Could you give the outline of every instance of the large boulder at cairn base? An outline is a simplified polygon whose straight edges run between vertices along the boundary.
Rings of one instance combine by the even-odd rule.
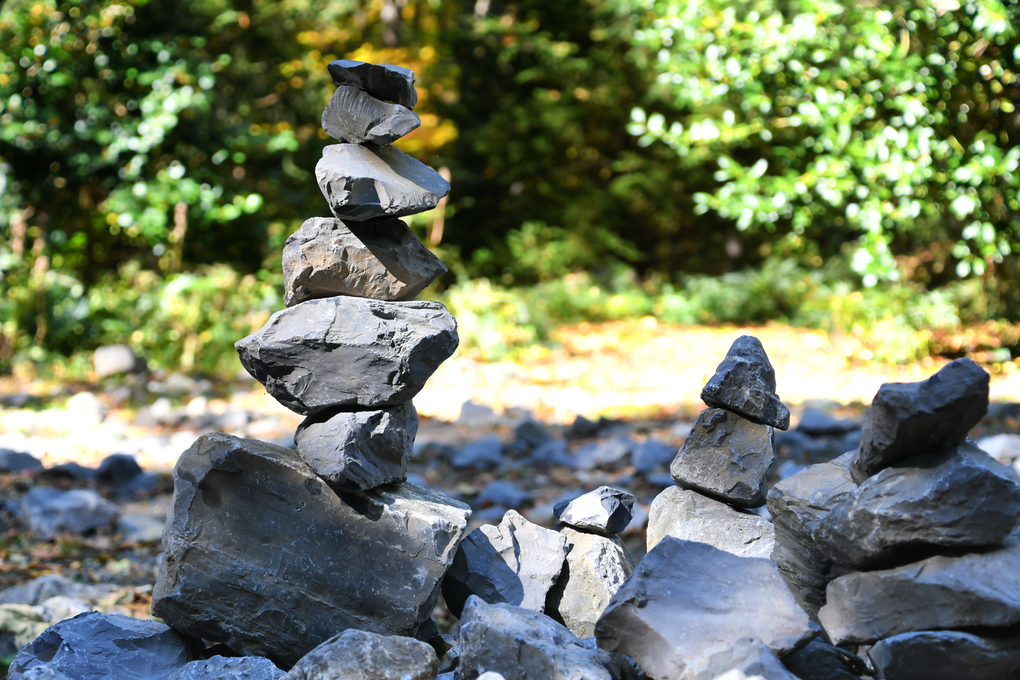
[[[416,113],[405,107],[384,102],[355,87],[341,85],[334,93],[322,114],[321,123],[324,131],[332,137],[342,142],[360,144],[368,142],[382,146],[393,142],[419,127],[422,122]]]
[[[925,381],[910,383],[887,383],[881,386],[866,416],[859,446],[851,466],[854,481],[860,483],[880,470],[912,456],[942,449],[963,442],[969,432],[987,413],[989,401],[989,374],[969,358],[952,361]]]
[[[342,296],[307,301],[275,313],[262,329],[235,343],[242,364],[280,403],[294,411],[306,415],[331,409],[366,408],[378,409],[409,402],[421,389],[438,366],[453,354],[459,342],[454,319],[442,304],[435,302],[387,302]]]
[[[775,544],[774,527],[767,519],[750,513],[738,511],[728,505],[695,492],[677,487],[668,487],[654,499],[649,510],[647,533],[647,549],[651,550],[667,535],[681,540],[701,542],[738,556],[770,559]]]
[[[740,336],[731,346],[726,356],[702,391],[701,398],[709,406],[729,410],[755,422],[785,430],[789,427],[790,412],[776,394],[776,380],[774,370],[759,340],[751,336]]]
[[[435,680],[439,665],[436,653],[430,645],[407,637],[389,636],[358,630],[347,630],[321,644],[306,655],[284,676],[284,680]]]
[[[414,636],[429,629],[441,579],[451,563],[471,513],[467,506],[434,491],[406,483],[384,487],[365,494],[335,493],[291,449],[222,434],[206,434],[182,455],[175,469],[175,490],[163,537],[164,553],[153,595],[153,612],[180,632],[210,641],[223,642],[239,654],[266,656],[282,666],[290,666],[316,646],[343,630],[353,628],[391,635]]]
[[[1006,680],[1020,678],[1020,637],[1015,632],[992,637],[982,637],[969,633],[954,631],[926,631],[898,635],[881,641],[869,649],[868,655],[875,669],[884,680]]]
[[[411,109],[417,104],[417,95],[414,85],[416,76],[411,69],[390,64],[375,64],[343,59],[332,62],[326,67],[336,86],[350,86],[360,89],[381,100],[390,101]]]

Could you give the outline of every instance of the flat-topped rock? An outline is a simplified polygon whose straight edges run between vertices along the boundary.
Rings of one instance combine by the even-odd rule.
[[[955,631],[925,631],[898,635],[878,642],[868,650],[868,656],[880,677],[886,680],[995,680],[1020,677],[1020,637],[1015,632],[991,631],[1001,633],[993,637],[982,637],[970,633]]]
[[[279,680],[286,674],[268,659],[263,657],[232,657],[214,656],[210,658],[192,662],[185,665],[171,676],[169,680]]]
[[[692,491],[676,487],[668,487],[655,498],[650,506],[647,533],[647,549],[652,550],[666,535],[682,540],[700,542],[741,557],[771,558],[775,542],[773,525],[766,519],[753,514],[740,512],[725,504]]]
[[[365,91],[372,96],[385,101],[390,101],[413,110],[417,102],[417,95],[414,85],[416,76],[411,69],[390,64],[374,64],[352,60],[342,59],[331,62],[327,68],[335,86],[351,86]]]
[[[554,508],[554,516],[563,523],[578,530],[591,532],[603,535],[615,535],[625,530],[633,518],[633,509],[636,498],[628,492],[606,486],[605,485],[571,500],[558,503]]]
[[[568,527],[561,527],[558,531],[568,539],[568,553],[563,571],[548,597],[549,613],[563,622],[571,632],[581,638],[594,636],[595,625],[612,597],[636,566],[620,538],[612,538],[578,531]]]
[[[731,346],[726,356],[702,391],[701,398],[709,406],[729,410],[755,422],[785,430],[789,428],[790,412],[776,394],[776,380],[774,370],[759,340],[751,336],[740,336]]]
[[[370,143],[382,146],[392,143],[420,126],[421,121],[417,114],[406,107],[385,102],[356,87],[341,85],[336,90],[328,103],[321,117],[321,124],[325,132],[340,142],[359,144]]]

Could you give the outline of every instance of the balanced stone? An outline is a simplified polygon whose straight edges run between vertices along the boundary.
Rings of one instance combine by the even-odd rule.
[[[385,102],[356,87],[348,86],[339,86],[327,104],[321,118],[322,127],[327,134],[341,142],[359,144],[370,143],[382,146],[392,143],[420,126],[421,121],[418,115],[406,107]]]
[[[727,409],[755,422],[786,430],[789,426],[790,412],[776,394],[776,380],[774,370],[759,340],[751,336],[740,336],[732,345],[723,361],[703,389],[701,395],[702,400],[711,407]]]
[[[336,86],[350,86],[358,88],[379,99],[392,102],[411,109],[417,104],[417,93],[414,86],[415,74],[410,69],[390,64],[376,64],[344,59],[332,62],[326,67]]]
[[[201,436],[182,456],[175,467],[175,489],[164,535],[164,556],[153,593],[153,612],[180,632],[199,638],[227,644],[236,653],[268,657],[282,666],[290,666],[320,643],[349,627],[402,637],[433,632],[431,616],[439,595],[439,582],[449,567],[466,527],[470,509],[438,492],[406,483],[384,487],[365,494],[334,492],[291,449],[216,433]]]
[[[283,269],[286,307],[309,299],[346,295],[390,301],[411,300],[447,269],[414,235],[402,220],[395,218],[382,218],[361,222],[344,222],[335,218],[312,218],[305,221],[299,230],[288,238],[283,250]]]
[[[284,680],[434,680],[438,670],[438,656],[430,645],[411,638],[395,636],[386,636],[359,630],[347,630],[322,643],[306,655],[284,676]]]
[[[281,670],[267,658],[259,657],[232,657],[214,656],[209,659],[194,661],[185,665],[171,676],[169,680],[278,680],[285,676],[285,671]]]
[[[671,464],[670,470],[672,478],[681,486],[741,507],[749,508],[764,505],[767,495],[766,472],[775,460],[775,446],[772,426],[758,424],[725,409],[709,408],[700,414],[691,432]]]
[[[596,626],[596,635],[600,648],[632,657],[647,675],[656,680],[677,679],[707,650],[744,637],[757,637],[769,650],[778,655],[793,651],[816,634],[806,613],[799,606],[773,563],[766,559],[738,557],[705,544],[666,537],[648,553],[612,599]]]
[[[721,645],[707,651],[697,659],[691,662],[684,674],[677,680],[715,680],[729,671],[737,670],[749,678],[760,678],[764,680],[798,680],[762,642],[755,638],[745,637]]]
[[[925,381],[910,383],[887,383],[881,386],[865,418],[861,440],[851,467],[854,480],[860,483],[873,474],[906,458],[963,443],[968,432],[987,414],[989,399],[989,374],[969,358],[963,358],[950,363]]]
[[[548,597],[550,614],[562,621],[571,632],[581,638],[594,636],[595,624],[612,597],[634,569],[634,563],[621,540],[578,531],[564,526],[560,531],[568,540],[568,553],[563,571]]]
[[[435,171],[392,146],[376,148],[352,144],[327,145],[315,169],[317,182],[333,213],[339,219],[360,221],[383,217],[399,217],[418,213],[435,208],[441,198],[449,192],[451,186]]]
[[[294,411],[305,415],[331,409],[363,407],[378,409],[408,402],[421,390],[427,380],[441,363],[452,355],[458,344],[456,322],[443,305],[436,302],[386,302],[352,297],[339,296],[308,301],[276,312],[263,327],[235,344],[243,365],[280,403]]]
[[[603,486],[571,500],[558,503],[554,508],[554,515],[563,523],[576,529],[606,535],[618,534],[624,530],[632,520],[635,497],[628,492],[605,486]]]
[[[300,425],[295,434],[295,442],[301,459],[335,489],[349,491],[366,491],[385,484],[403,481],[407,476],[407,465],[413,453],[413,445],[418,427],[417,413],[410,402],[381,410],[357,411],[343,411],[333,414],[327,413],[310,416]]]
[[[868,656],[880,677],[886,680],[985,680],[1015,678],[1020,677],[1020,637],[1015,633],[992,637],[982,637],[970,633],[955,631],[924,631],[898,635],[879,642],[869,649]]]
[[[649,510],[649,518],[647,530],[647,549],[651,550],[667,535],[681,540],[701,542],[741,557],[770,558],[775,542],[773,526],[768,520],[753,514],[738,511],[725,504],[692,491],[673,486],[664,490],[654,499]]]

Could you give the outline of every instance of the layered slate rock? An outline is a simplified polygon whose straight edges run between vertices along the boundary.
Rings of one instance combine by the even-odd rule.
[[[171,676],[169,680],[280,680],[286,673],[273,664],[269,659],[261,657],[233,657],[213,656],[212,658],[188,663]]]
[[[837,562],[856,567],[870,567],[893,562],[911,562],[931,554],[934,548],[970,548],[994,545],[1006,538],[1020,519],[1020,480],[1013,470],[1002,465],[972,444],[965,443],[937,454],[906,459],[898,466],[884,469],[841,500],[812,533],[816,544],[825,555]]]
[[[705,651],[744,637],[755,637],[777,656],[792,651],[816,634],[807,615],[799,606],[773,563],[766,559],[738,557],[705,544],[666,537],[644,558],[612,599],[596,626],[596,637],[601,648],[632,657],[645,673],[656,680],[679,678]]]
[[[681,540],[701,542],[741,557],[770,558],[775,544],[773,525],[764,518],[748,513],[740,512],[725,504],[692,491],[670,486],[660,493],[650,505],[647,532],[647,549],[651,550],[667,535]]]
[[[411,638],[395,636],[386,636],[359,630],[348,630],[325,641],[306,655],[284,676],[284,680],[432,680],[436,677],[439,663],[435,652],[430,645]]]
[[[286,307],[309,299],[346,295],[390,301],[411,300],[447,269],[414,235],[402,220],[395,218],[380,218],[363,222],[344,222],[335,218],[311,218],[303,223],[300,229],[288,238],[283,250],[283,267]]]
[[[333,488],[346,491],[366,491],[385,484],[403,481],[407,476],[407,465],[413,453],[413,445],[418,427],[417,413],[410,402],[382,410],[329,412],[307,418],[295,432],[295,441],[300,458]]]
[[[564,526],[560,531],[568,540],[568,552],[564,569],[548,598],[549,613],[563,622],[570,631],[581,638],[593,637],[596,623],[613,596],[634,569],[634,563],[620,539],[585,533]]]
[[[596,533],[604,536],[617,534],[626,529],[633,517],[633,509],[636,498],[628,492],[606,486],[605,485],[571,500],[558,503],[554,508],[554,514],[562,523],[579,530]]]
[[[679,680],[715,680],[725,673],[736,670],[749,678],[753,677],[765,680],[798,680],[760,640],[748,637],[723,644],[706,652],[690,664]]]
[[[385,102],[370,95],[363,90],[350,86],[339,86],[327,104],[321,118],[321,125],[326,133],[341,142],[359,144],[370,143],[382,146],[392,143],[420,126],[421,121],[417,114],[406,107]]]
[[[869,649],[868,655],[879,677],[889,680],[966,680],[1003,679],[1020,677],[1020,637],[1014,633],[996,637],[982,637],[970,633],[954,631],[923,631],[898,635],[881,641]]]
[[[236,653],[268,657],[282,666],[290,666],[317,645],[343,630],[354,628],[391,635],[411,636],[432,630],[431,615],[439,594],[439,581],[449,567],[464,532],[470,512],[467,506],[432,490],[405,483],[361,494],[335,493],[290,449],[222,434],[206,434],[182,455],[175,468],[175,490],[164,534],[164,553],[153,595],[153,612],[179,631],[195,637],[227,644]]]
[[[886,383],[879,389],[865,418],[861,441],[851,466],[854,480],[859,483],[881,470],[907,458],[962,443],[968,432],[987,414],[989,399],[989,374],[969,358],[952,361],[925,381],[910,383]]]
[[[378,148],[351,144],[327,145],[315,169],[317,182],[333,213],[338,219],[359,221],[383,217],[401,217],[433,209],[450,190],[450,184],[435,171],[392,146]]]
[[[755,422],[785,430],[789,427],[790,412],[776,394],[776,380],[774,370],[759,340],[751,336],[740,336],[731,346],[726,356],[702,391],[701,398],[709,406],[729,410]]]
[[[862,660],[846,651],[835,647],[819,639],[815,639],[783,659],[783,665],[800,680],[861,680],[861,675],[868,675],[866,666]]]
[[[458,677],[464,680],[477,680],[484,674],[499,673],[507,680],[612,680],[609,671],[599,662],[598,653],[585,647],[573,633],[543,614],[527,609],[506,604],[488,604],[473,595],[466,602],[460,622],[460,665]]]
[[[385,101],[390,101],[412,110],[417,102],[417,94],[414,86],[415,76],[411,69],[390,64],[375,64],[345,59],[332,62],[326,67],[336,86],[351,86],[365,91],[372,96]]]
[[[387,302],[342,296],[307,301],[275,313],[262,329],[235,343],[242,364],[280,403],[294,411],[306,415],[331,409],[352,408],[384,408],[411,401],[440,364],[452,355],[458,344],[456,322],[443,305],[435,302]]]
[[[459,617],[462,609],[469,596],[474,595],[489,603],[508,603],[541,612],[545,609],[547,596],[562,572],[568,550],[568,539],[561,534],[531,523],[514,510],[508,510],[499,526],[487,525],[477,528],[466,537],[457,551],[450,569],[443,582],[443,594],[451,613]]]
[[[725,409],[711,408],[702,411],[689,435],[670,466],[671,477],[681,486],[738,506],[748,508],[759,507],[765,503],[768,491],[766,472],[775,460],[775,446],[772,426],[758,424]]]

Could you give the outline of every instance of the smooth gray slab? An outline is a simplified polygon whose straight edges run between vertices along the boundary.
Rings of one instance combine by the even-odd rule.
[[[103,498],[94,491],[87,489],[75,489],[64,491],[52,487],[36,486],[23,495],[21,502],[21,510],[26,519],[31,530],[40,538],[51,539],[64,532],[79,535],[109,525],[117,518],[119,511],[117,506]]]
[[[208,659],[191,662],[184,666],[171,676],[170,680],[280,680],[286,673],[268,659],[263,657],[232,657],[214,656]]]
[[[571,500],[559,503],[554,506],[554,514],[562,523],[579,530],[605,535],[614,535],[623,531],[630,523],[633,517],[633,509],[636,498],[628,492],[606,486],[602,486]]]
[[[740,336],[731,346],[725,358],[701,392],[701,398],[708,406],[730,410],[755,422],[785,430],[789,428],[790,412],[776,394],[775,372],[760,341],[752,336]]]
[[[351,60],[342,59],[331,62],[327,68],[336,87],[348,85],[364,90],[373,96],[385,101],[391,101],[411,109],[417,104],[417,95],[414,85],[416,76],[411,69],[390,64],[374,64]]]
[[[417,114],[403,106],[385,102],[356,87],[342,85],[337,88],[327,105],[321,117],[321,124],[325,132],[341,142],[358,144],[371,143],[381,146],[392,143],[420,126],[421,121]]]
[[[647,531],[647,549],[651,550],[666,536],[688,541],[698,541],[741,557],[753,557],[770,559],[775,541],[773,525],[766,519],[750,513],[740,512],[723,503],[693,491],[674,486],[666,488],[653,501],[650,507]]]
[[[954,631],[924,631],[897,635],[877,643],[867,652],[872,664],[884,680],[1004,680],[1020,677],[1020,639],[1015,632],[993,637],[981,637],[969,633]]]
[[[307,654],[284,676],[284,680],[434,680],[438,670],[438,660],[435,652],[430,645],[408,637],[389,636],[358,630],[348,630],[327,640]]]
[[[739,671],[744,677],[765,680],[798,680],[761,641],[755,638],[745,637],[728,642],[707,651],[700,657],[690,664],[678,680],[714,680],[734,670]]]

